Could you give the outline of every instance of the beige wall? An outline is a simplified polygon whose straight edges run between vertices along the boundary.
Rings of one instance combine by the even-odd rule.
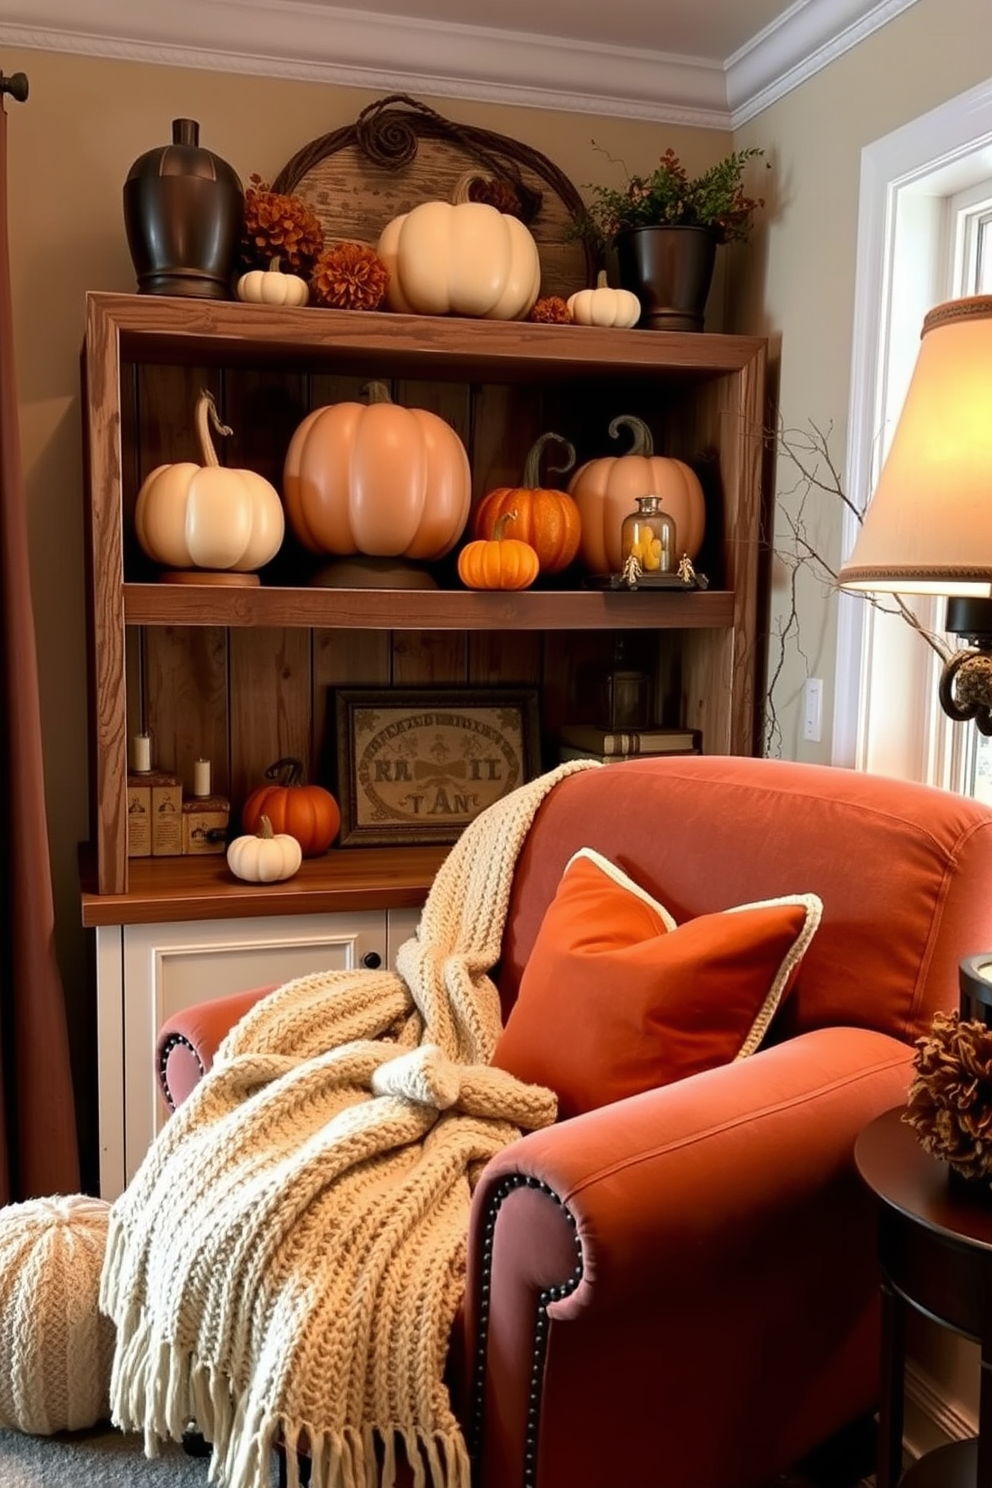
[[[46,776],[60,957],[67,991],[87,1147],[95,1151],[94,1015],[88,939],[80,929],[76,845],[88,836],[85,635],[79,363],[86,289],[131,291],[134,280],[123,229],[120,191],[130,166],[140,154],[169,141],[173,117],[198,119],[202,143],[230,162],[246,181],[254,171],[270,180],[303,144],[352,121],[378,94],[293,82],[5,49],[3,72],[27,71],[32,91],[26,105],[8,104],[10,233],[16,340],[42,704]],[[715,132],[440,100],[434,105],[449,117],[499,131],[544,152],[576,185],[610,179],[608,154],[634,171],[646,171],[669,143],[696,172],[726,151],[730,137]]]
[[[831,450],[842,471],[846,445],[861,148],[992,76],[992,18],[987,0],[918,0],[914,6],[740,130],[734,143],[765,146],[773,163],[765,230],[735,261],[736,329],[770,336],[780,375],[781,414],[786,427],[803,427],[810,418],[822,427],[832,426]],[[791,758],[829,760],[834,692],[836,599],[814,582],[802,588],[801,628],[806,661],[793,652],[777,699],[785,720],[784,755]],[[826,679],[823,739],[818,746],[801,741],[800,696],[805,675],[817,675]],[[840,505],[825,497],[811,534],[836,565],[840,555]],[[780,567],[773,602],[773,631],[783,612],[785,572]],[[780,461],[779,488],[792,484],[794,472]]]

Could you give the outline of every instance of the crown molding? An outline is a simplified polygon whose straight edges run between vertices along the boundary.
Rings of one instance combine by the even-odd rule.
[[[741,126],[908,9],[917,0],[798,0],[786,11],[726,61],[727,93],[733,129]]]
[[[739,126],[916,1],[912,0],[799,0],[728,60],[690,57],[477,27],[381,16],[299,0],[172,0],[167,4],[144,4],[129,0],[27,0],[0,0],[0,44],[148,63],[285,78],[378,91],[418,89],[433,97],[455,98],[725,130]]]

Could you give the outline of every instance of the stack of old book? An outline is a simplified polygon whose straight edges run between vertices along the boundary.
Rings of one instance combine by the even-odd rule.
[[[606,762],[653,756],[691,754],[701,753],[702,745],[701,732],[693,729],[656,727],[627,730],[613,730],[601,728],[591,724],[562,725],[559,738],[559,757],[562,762],[578,759],[591,758]]]

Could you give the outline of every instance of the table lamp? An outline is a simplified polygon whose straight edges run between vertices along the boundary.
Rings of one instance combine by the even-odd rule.
[[[924,318],[919,354],[892,443],[853,551],[838,575],[841,588],[858,591],[949,596],[944,628],[969,640],[973,648],[957,651],[943,670],[939,686],[940,706],[956,721],[974,720],[981,733],[992,736],[992,295],[943,302]]]

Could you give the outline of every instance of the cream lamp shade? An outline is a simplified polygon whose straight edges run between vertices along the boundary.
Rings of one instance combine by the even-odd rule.
[[[925,316],[918,358],[890,449],[853,551],[838,575],[844,589],[914,594],[926,593],[987,598],[992,595],[992,295],[955,300],[935,307]]]

